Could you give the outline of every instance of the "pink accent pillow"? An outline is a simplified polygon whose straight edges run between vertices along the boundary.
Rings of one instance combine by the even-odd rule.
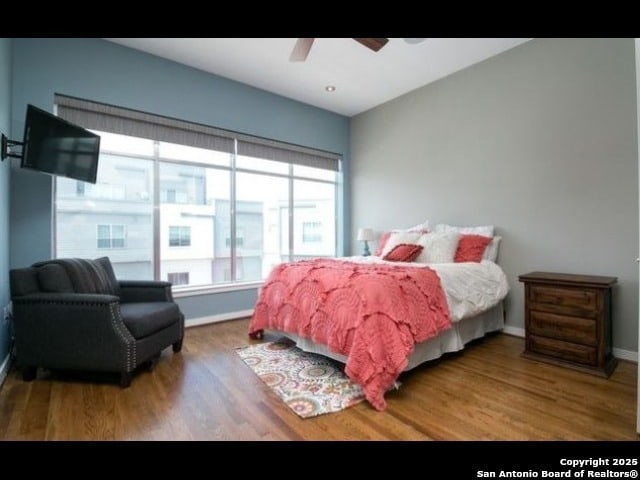
[[[419,256],[422,251],[424,247],[422,245],[406,244],[398,244],[391,250],[387,253],[383,259],[389,261],[408,262],[412,262]]]
[[[374,253],[375,256],[380,256],[390,237],[392,233],[391,231],[386,231],[381,234],[378,244],[377,248]]]
[[[403,230],[396,230],[386,231],[382,233],[379,239],[377,248],[374,253],[375,256],[381,256],[387,244],[389,239],[393,233],[407,232],[418,233],[424,234],[429,233],[429,230],[422,228],[418,228],[412,227],[411,229]]]
[[[492,238],[486,236],[471,234],[462,234],[460,237],[457,248],[454,261],[457,263],[464,262],[473,262],[480,263],[486,248],[492,240]]]

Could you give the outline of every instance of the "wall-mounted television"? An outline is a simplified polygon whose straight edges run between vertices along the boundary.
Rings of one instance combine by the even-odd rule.
[[[100,143],[100,136],[29,104],[26,114],[21,167],[91,183],[96,183]]]

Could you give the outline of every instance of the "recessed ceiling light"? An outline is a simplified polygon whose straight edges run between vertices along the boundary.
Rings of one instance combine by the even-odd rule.
[[[332,85],[327,85],[325,88],[326,91],[329,92],[334,92],[336,89],[336,87]]]
[[[425,38],[404,38],[404,41],[408,44],[418,44],[427,39]]]

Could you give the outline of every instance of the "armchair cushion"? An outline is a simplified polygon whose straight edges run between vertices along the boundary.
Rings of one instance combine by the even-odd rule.
[[[61,265],[55,264],[48,264],[38,269],[37,276],[41,292],[58,293],[74,293],[74,288],[65,270]]]
[[[102,266],[110,292],[109,293],[113,295],[120,296],[121,292],[119,283],[116,277],[111,263],[108,257],[102,257],[93,261]]]
[[[138,339],[146,337],[171,325],[177,321],[181,316],[180,310],[176,304],[171,302],[145,302],[143,303],[125,303],[120,305],[121,316],[124,323],[132,334],[134,338]]]
[[[73,287],[74,293],[88,293],[105,294],[119,296],[114,290],[108,274],[103,267],[101,263],[96,260],[92,260],[75,258],[67,258],[63,259],[56,259],[37,263],[32,265],[32,267],[41,268],[45,266],[54,264],[62,266],[66,272]]]

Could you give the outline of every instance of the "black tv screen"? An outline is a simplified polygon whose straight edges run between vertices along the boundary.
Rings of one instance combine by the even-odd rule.
[[[99,153],[100,137],[92,132],[66,121],[30,104],[27,107],[25,124],[23,152],[21,167],[92,183],[96,183]]]

